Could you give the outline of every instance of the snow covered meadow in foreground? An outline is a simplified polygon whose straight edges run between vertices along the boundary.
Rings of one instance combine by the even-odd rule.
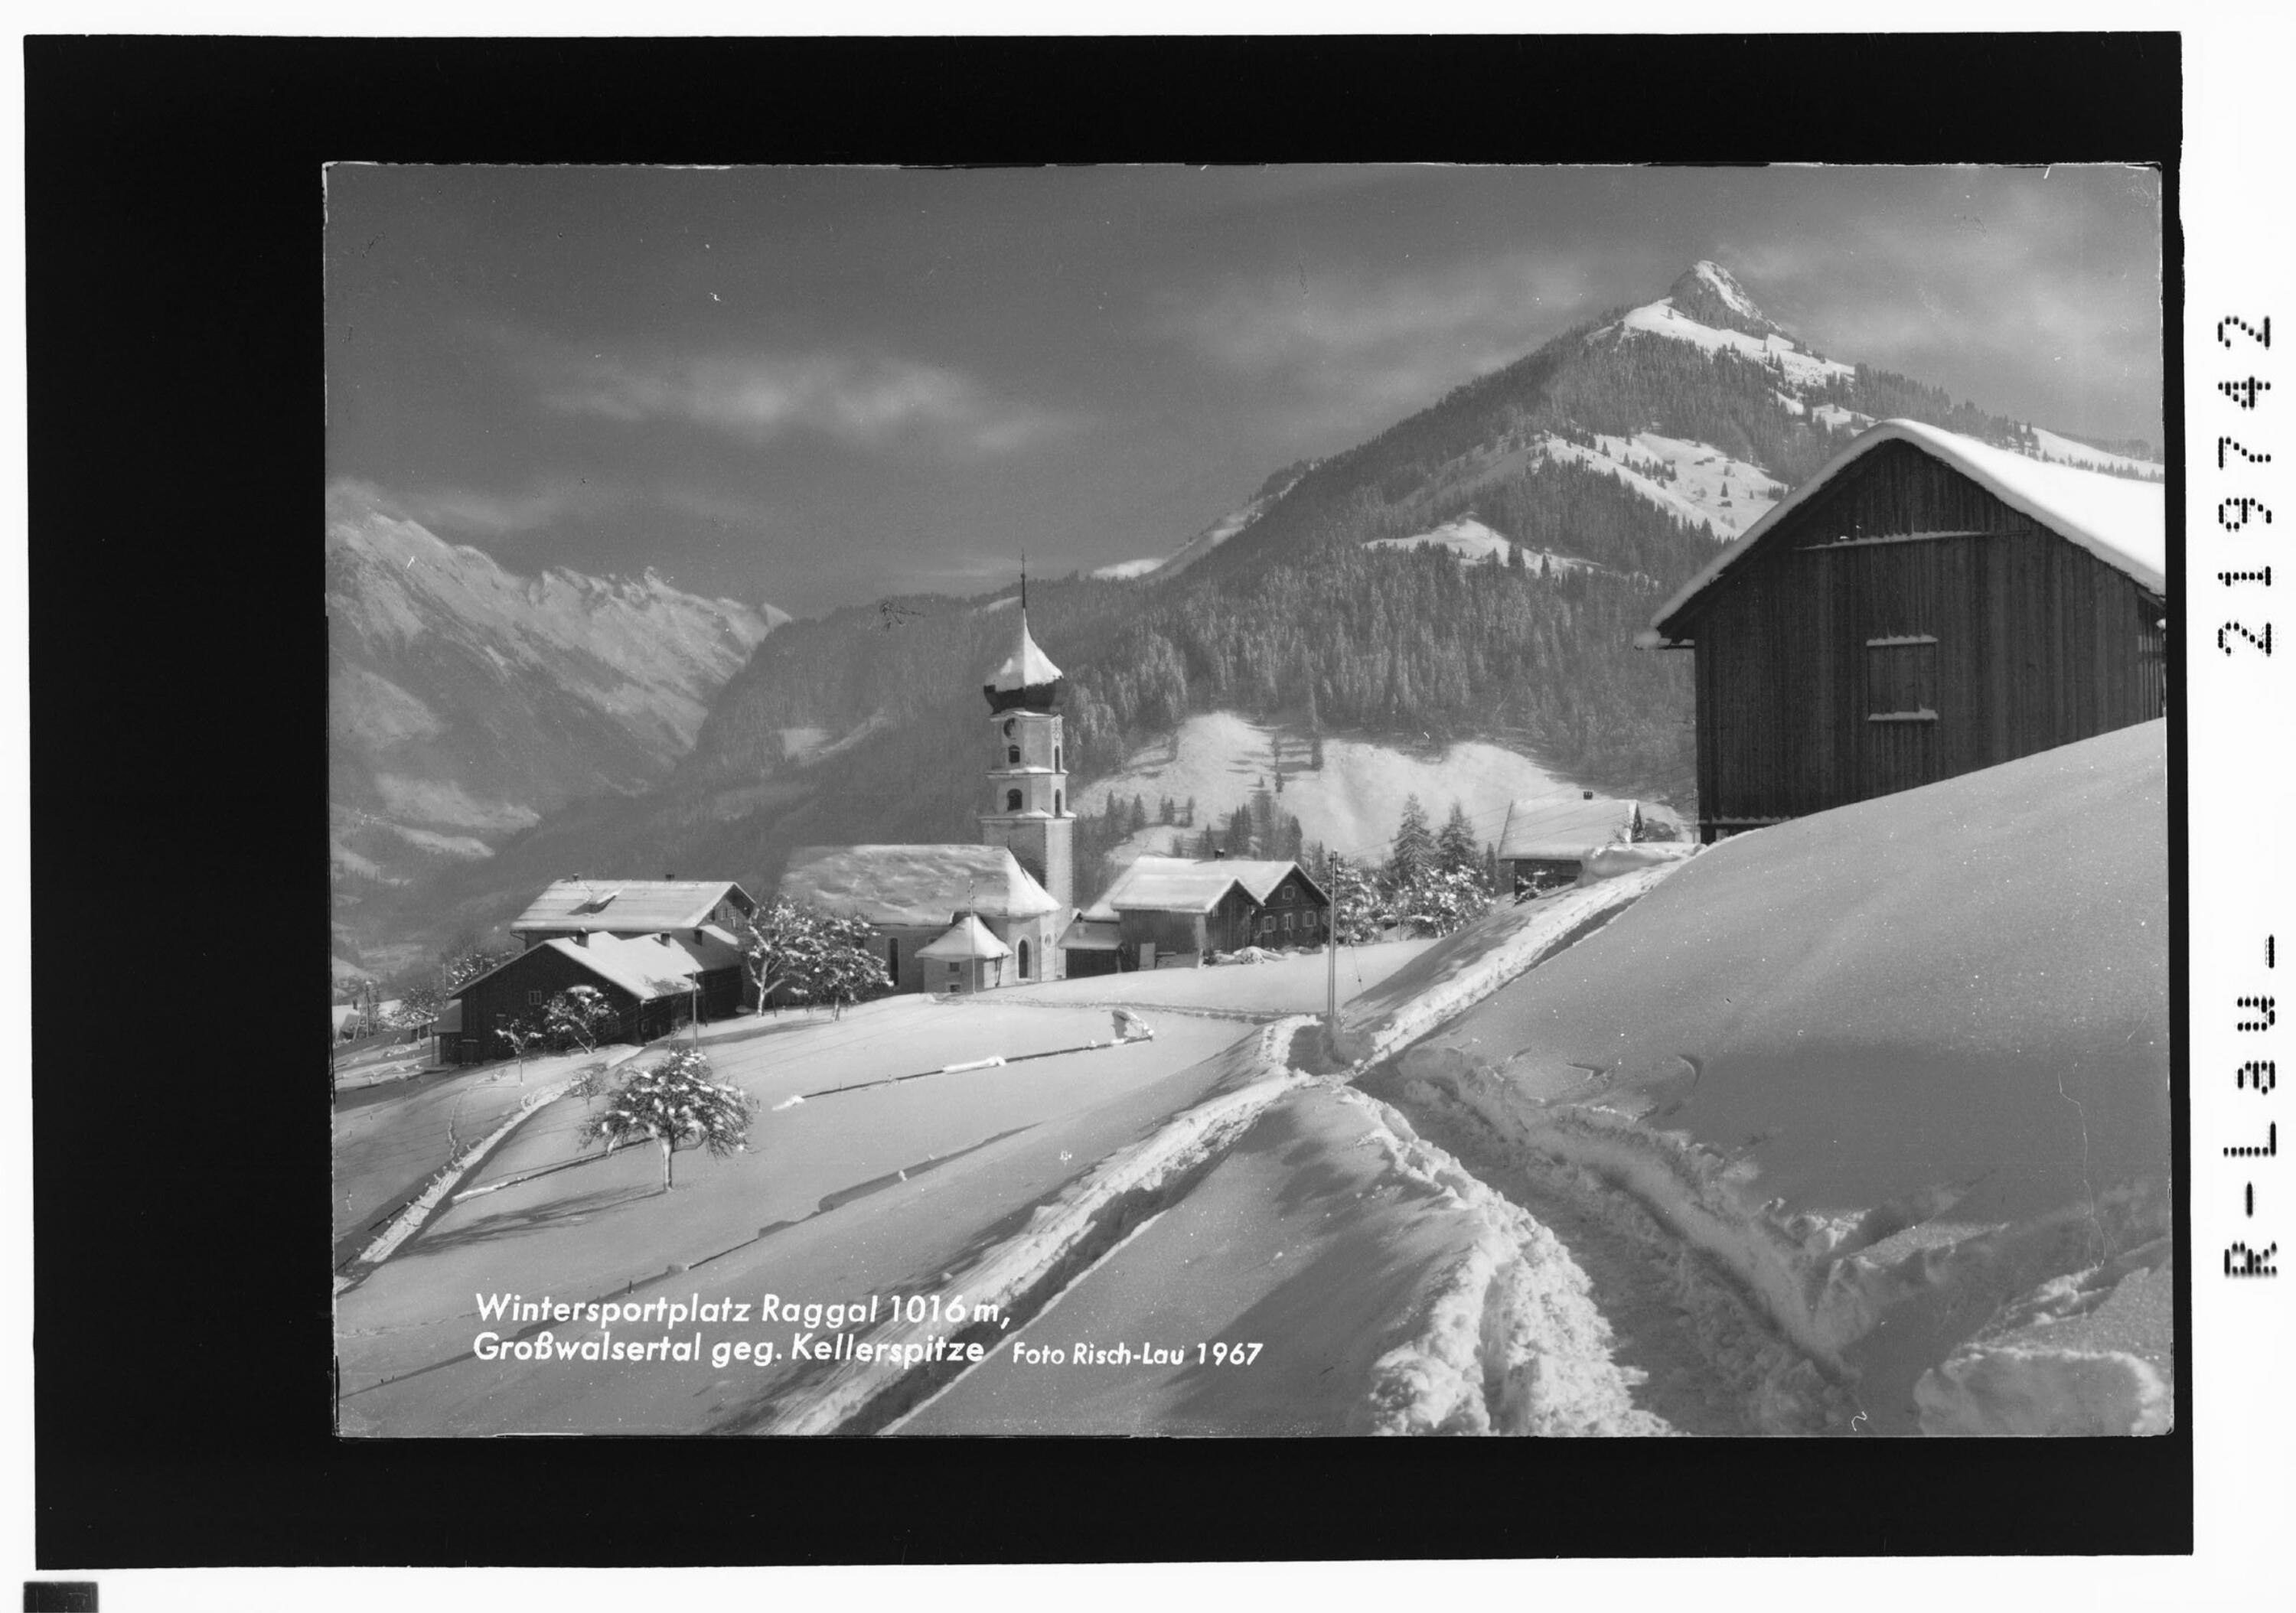
[[[639,1157],[530,1175],[571,1157],[579,1099],[546,1104],[475,1171],[469,1190],[338,1298],[344,1432],[1511,1433],[1556,1435],[2153,1433],[2172,1426],[2165,733],[2159,722],[1755,833],[1493,912],[1447,939],[1348,949],[1337,1036],[1319,1026],[1324,958],[1044,983],[963,1001],[889,998],[835,1019],[733,1020],[704,1038],[719,1072],[760,1101],[748,1153],[684,1165],[667,1195]],[[719,1297],[850,1303],[890,1294],[963,1296],[967,1321],[875,1315],[829,1359],[792,1356],[788,1325],[704,1330],[778,1345],[772,1360],[501,1360],[473,1349],[488,1295],[638,1304]],[[887,1077],[1040,1052],[1053,1056],[820,1096]],[[1152,1024],[1155,1040],[1109,1045],[1111,1008]],[[554,1328],[562,1354],[603,1332],[580,1322]]]

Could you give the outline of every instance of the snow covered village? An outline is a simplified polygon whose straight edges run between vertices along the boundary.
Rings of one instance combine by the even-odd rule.
[[[1636,176],[1651,224],[1609,217],[1555,173],[773,174],[434,173],[333,170],[328,315],[396,343],[392,374],[332,364],[329,529],[336,1428],[382,1437],[517,1434],[1997,1436],[2159,1435],[2176,1425],[2169,1061],[2169,579],[2159,412],[2159,199],[2126,174],[1934,173]],[[497,443],[535,472],[501,482],[422,377],[466,364],[395,266],[333,245],[386,220],[393,244],[503,331]],[[2080,303],[2094,352],[1975,343],[2013,228],[2033,297]],[[512,264],[584,287],[586,255],[689,309],[617,327],[610,302],[480,307]],[[2013,225],[1850,276],[1822,240],[1980,208]],[[1531,196],[1582,219],[1573,249],[1484,232]],[[2104,288],[2039,250],[2051,227],[2125,253]],[[612,247],[588,216],[662,220],[676,247]],[[948,276],[857,264],[827,220]],[[1359,190],[1417,222],[1384,244],[1346,201]],[[492,220],[504,191],[574,239]],[[1013,243],[1062,244],[1059,274]]]

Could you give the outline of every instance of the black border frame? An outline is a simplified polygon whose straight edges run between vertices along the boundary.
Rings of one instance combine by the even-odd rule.
[[[324,494],[319,171],[324,160],[1009,162],[1382,160],[1671,163],[2127,160],[2163,171],[2171,575],[2183,575],[2181,40],[2163,34],[721,41],[28,38],[25,48],[32,722],[37,1556],[46,1568],[373,1564],[606,1565],[2191,1552],[2193,1396],[2189,1182],[2177,1175],[2177,1430],[2161,1439],[2067,1442],[1378,1443],[1350,1441],[338,1441],[332,1437],[325,1223],[326,1118],[316,1077],[291,1075],[324,885],[321,548],[308,540]],[[2185,727],[2181,682],[2170,683],[2175,1149],[2189,1154]],[[1833,93],[1750,100],[1728,86],[1751,68]]]

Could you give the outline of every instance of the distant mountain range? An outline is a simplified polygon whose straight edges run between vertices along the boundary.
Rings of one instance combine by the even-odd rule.
[[[1821,355],[1774,323],[1719,265],[1698,263],[1654,302],[1607,311],[1345,452],[1279,470],[1246,503],[1167,555],[1029,585],[1034,636],[1070,675],[1070,765],[1079,793],[1201,713],[1231,710],[1278,733],[1341,732],[1433,758],[1468,741],[1513,749],[1574,783],[1694,810],[1687,667],[1629,647],[1652,607],[1876,419],[1912,417],[2027,454],[2121,474],[2160,475],[2129,444],[2092,446],[1989,412],[1911,378]],[[766,615],[644,583],[471,581],[427,603],[384,588],[379,575],[417,544],[406,524],[369,513],[336,521],[348,572],[336,677],[364,724],[337,797],[389,817],[390,833],[483,834],[515,803],[540,819],[491,843],[494,856],[414,886],[354,927],[365,942],[427,943],[502,919],[544,881],[571,873],[709,872],[769,888],[794,844],[976,839],[981,675],[1010,649],[1012,596],[893,598],[773,631]],[[455,690],[478,690],[503,649],[460,600],[505,589],[569,601],[611,595],[628,603],[597,636],[643,659],[622,629],[655,636],[652,694],[629,711],[600,698],[588,662],[570,651],[509,693],[452,704],[415,678],[398,623],[443,612]],[[457,789],[422,816],[382,781],[436,777]],[[426,733],[415,708],[452,716]],[[1207,817],[1238,803],[1201,800]]]
[[[650,572],[636,579],[603,579],[561,569],[520,577],[477,550],[451,544],[389,507],[374,491],[347,483],[330,493],[327,528],[331,847],[339,929],[377,939],[359,910],[452,865],[482,862],[498,841],[578,798],[643,792],[664,782],[701,729],[710,699],[785,614],[727,600],[703,600],[673,588]]]

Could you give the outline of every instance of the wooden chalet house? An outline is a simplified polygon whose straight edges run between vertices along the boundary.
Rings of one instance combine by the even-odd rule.
[[[713,1012],[703,965],[719,955],[715,945],[705,950],[658,935],[632,938],[595,932],[578,940],[555,937],[531,946],[458,988],[441,1026],[439,1052],[442,1061],[461,1064],[491,1062],[512,1055],[512,1050],[498,1033],[519,1022],[536,1023],[553,995],[583,985],[598,990],[619,1017],[605,1040],[641,1043],[664,1036],[686,1022],[698,1008],[706,1019]],[[733,1009],[722,995],[715,1000],[724,1012]]]
[[[710,924],[734,933],[758,905],[738,883],[726,880],[647,880],[575,878],[554,882],[510,925],[512,931],[528,948],[555,938],[577,938],[597,933],[632,938],[652,934],[693,932]]]
[[[1288,860],[1196,860],[1144,855],[1125,869],[1096,903],[1078,914],[1061,938],[1071,976],[1201,962],[1205,954],[1259,946],[1269,948],[1320,945],[1327,932],[1330,898],[1295,862]]]
[[[2163,715],[2166,697],[2165,487],[2038,461],[1914,422],[1878,424],[1764,517],[1663,606],[1638,645],[1693,649],[1700,833],[1703,840],[1935,782]]]

